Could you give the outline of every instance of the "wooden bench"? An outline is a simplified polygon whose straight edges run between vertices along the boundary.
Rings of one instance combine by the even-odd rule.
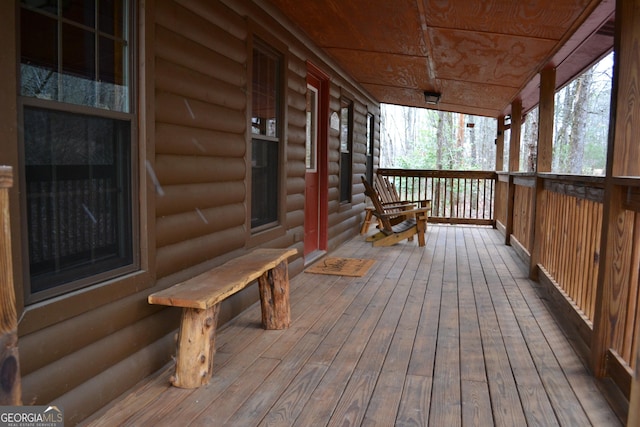
[[[174,386],[184,388],[196,388],[208,383],[212,375],[213,359],[215,352],[215,336],[220,303],[228,297],[240,291],[257,279],[258,280],[262,312],[262,324],[265,329],[287,329],[290,324],[288,264],[287,259],[298,252],[294,249],[258,249],[246,255],[231,260],[224,264],[188,280],[148,296],[148,303],[170,306],[183,307],[182,317],[177,346],[176,371],[171,381]]]

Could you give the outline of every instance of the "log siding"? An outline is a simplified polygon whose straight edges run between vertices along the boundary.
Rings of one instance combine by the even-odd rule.
[[[78,305],[76,300],[61,297],[45,322],[28,309],[19,326],[23,397],[25,404],[58,404],[65,409],[66,422],[75,425],[170,360],[175,351],[175,335],[180,311],[147,305],[147,296],[247,252],[254,246],[291,247],[302,252],[304,233],[306,90],[307,62],[311,62],[326,73],[330,80],[330,112],[339,111],[341,97],[346,90],[354,103],[353,183],[365,171],[366,149],[366,113],[379,117],[379,104],[335,67],[331,60],[284,19],[276,20],[257,3],[247,0],[230,2],[222,1],[149,0],[137,6],[139,49],[138,74],[141,82],[138,90],[140,155],[139,162],[142,229],[150,237],[141,241],[141,251],[147,251],[151,259],[143,261],[144,274],[99,285]],[[251,40],[254,34],[276,42],[286,59],[283,172],[282,232],[268,240],[251,243],[247,217],[250,175],[249,97]],[[348,207],[339,204],[339,131],[328,130],[328,187],[327,250],[332,250],[358,233],[364,207],[363,189],[357,183],[353,188],[353,201]],[[258,300],[257,286],[253,286],[222,303],[219,322],[224,323]],[[12,230],[19,230],[24,219],[12,197]],[[300,257],[290,260],[290,275],[300,273],[305,261]],[[379,122],[375,120],[376,158],[379,151]],[[12,13],[2,19],[11,29],[16,27]]]

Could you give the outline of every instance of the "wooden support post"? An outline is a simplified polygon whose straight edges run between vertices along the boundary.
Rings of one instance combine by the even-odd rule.
[[[620,231],[627,227],[628,216],[624,206],[626,195],[625,187],[618,184],[616,178],[628,176],[635,177],[640,176],[640,145],[637,138],[640,133],[640,90],[638,83],[640,79],[640,56],[637,51],[640,44],[640,0],[616,0],[616,17],[615,54],[612,93],[611,117],[608,148],[607,169],[605,180],[605,196],[603,208],[603,225],[599,260],[600,261],[595,304],[595,309],[591,347],[591,364],[594,374],[599,377],[607,376],[607,352],[621,336],[621,324],[624,320],[629,284],[629,254],[632,249],[630,239]],[[637,282],[630,286],[638,286]]]
[[[621,313],[619,308],[627,303],[619,299],[625,294],[629,284],[620,266],[625,266],[630,244],[620,234],[620,228],[624,226],[626,214],[623,204],[625,199],[624,188],[616,185],[615,178],[619,176],[640,176],[640,149],[637,142],[637,137],[640,133],[640,105],[632,100],[640,99],[640,89],[638,85],[640,65],[637,48],[640,43],[640,0],[625,1],[619,0],[616,3],[616,28],[614,72],[612,94],[612,118],[610,126],[607,168],[605,180],[605,197],[603,211],[603,223],[593,336],[591,347],[591,364],[595,375],[601,377],[607,375],[606,358],[608,350],[616,341],[620,333]]]
[[[555,68],[547,67],[541,73],[539,113],[539,125],[537,146],[536,167],[536,173],[551,172],[552,163],[553,133],[555,106],[555,96],[556,74]],[[534,223],[530,240],[532,244],[530,263],[529,275],[531,279],[537,280],[538,276],[538,272],[537,265],[541,256],[540,251],[540,240],[535,237],[544,235],[542,216],[539,210],[544,204],[543,180],[538,175],[536,182],[533,211],[534,218],[531,219]]]
[[[504,167],[504,135],[506,128],[505,123],[504,125],[505,116],[503,115],[498,117],[497,131],[496,144],[496,153],[495,168],[497,172],[503,171]]]
[[[520,151],[521,139],[522,119],[523,121],[522,112],[522,101],[518,99],[512,103],[511,112],[511,118],[509,156],[509,173],[519,172],[520,168]]]
[[[510,246],[510,238],[513,231],[514,203],[515,191],[515,187],[512,173],[519,171],[519,160],[521,135],[522,113],[522,104],[521,100],[517,100],[512,103],[511,126],[509,154],[509,168],[510,178],[509,176],[506,220],[505,244]]]
[[[0,166],[0,405],[21,405],[21,384],[18,348],[17,319],[11,250],[11,240],[9,210],[9,188],[13,185],[12,167]]]
[[[213,363],[215,352],[215,342],[216,330],[219,312],[219,303],[207,309],[183,308],[181,324],[178,340],[175,375],[171,378],[171,382],[174,386],[182,388],[196,388],[208,383],[213,373]]]
[[[265,272],[258,280],[261,303],[262,315],[262,324],[265,329],[272,330],[287,329],[290,325],[289,283],[288,272],[288,263],[286,259],[273,268]]]
[[[629,401],[629,410],[627,423],[627,427],[640,427],[640,345],[635,354],[636,361],[635,363],[636,369],[632,380],[631,393]],[[640,329],[636,340],[640,341]]]
[[[556,68],[548,67],[541,72],[539,115],[538,136],[536,166],[536,172],[540,173],[547,172],[551,172],[552,168],[553,134],[555,105]]]

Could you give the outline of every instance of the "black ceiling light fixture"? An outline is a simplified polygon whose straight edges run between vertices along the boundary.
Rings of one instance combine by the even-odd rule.
[[[430,105],[434,105],[438,104],[440,100],[441,94],[436,92],[424,91],[425,102]]]

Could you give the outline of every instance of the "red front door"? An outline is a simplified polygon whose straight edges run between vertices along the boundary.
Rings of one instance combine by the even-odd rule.
[[[306,142],[305,207],[304,238],[304,250],[305,260],[310,261],[327,248],[327,234],[326,229],[327,225],[326,158],[328,114],[328,80],[316,68],[309,64],[309,72],[307,77]]]

